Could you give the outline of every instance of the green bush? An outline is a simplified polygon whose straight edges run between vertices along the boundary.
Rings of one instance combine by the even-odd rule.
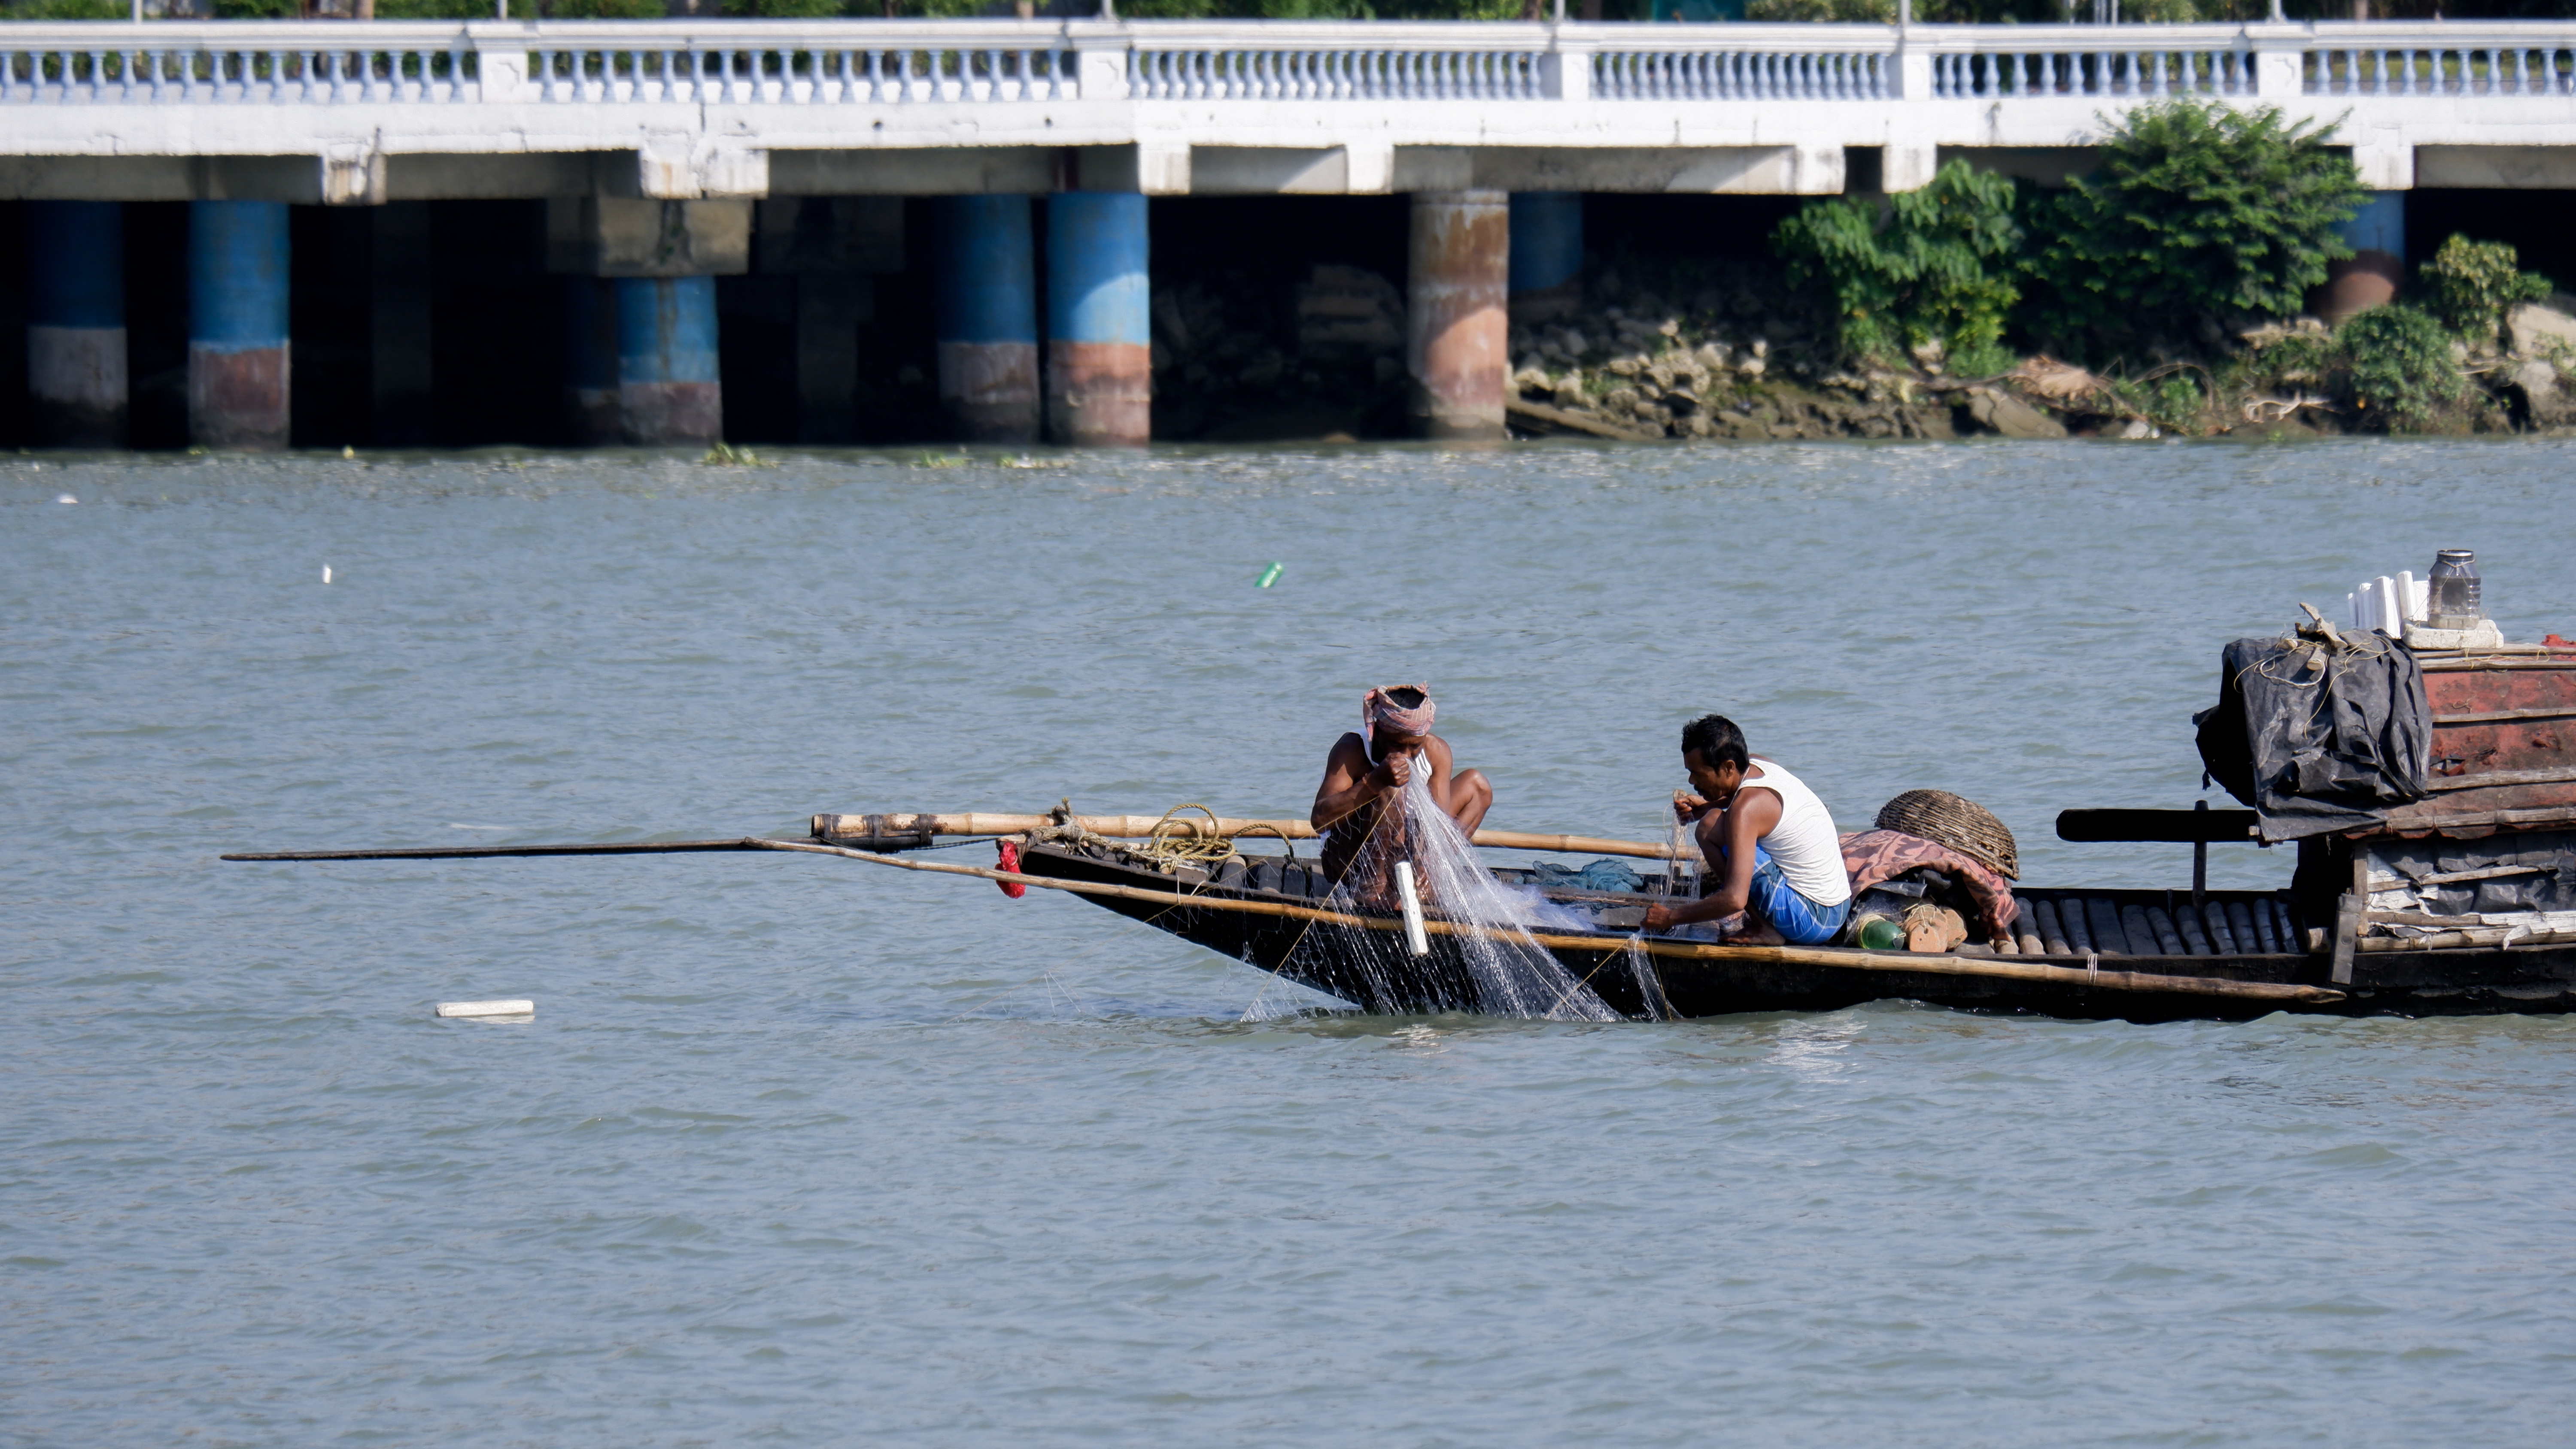
[[[2518,270],[2518,252],[2511,244],[2473,241],[2456,233],[2445,242],[2433,259],[2419,267],[2418,278],[2426,308],[2457,334],[2477,344],[2493,343],[2510,308],[2518,303],[2542,300],[2552,293],[2551,281],[2540,274]]]
[[[18,0],[0,18],[28,21],[57,20],[124,20],[130,17],[130,6],[122,0]]]
[[[2346,156],[2320,144],[2324,123],[2286,123],[2274,107],[2248,113],[2187,101],[2141,109],[2117,124],[2102,147],[2099,169],[2059,193],[2030,192],[2023,222],[2034,240],[2022,259],[2030,300],[2023,319],[2030,332],[2090,360],[2105,361],[2161,340],[2193,338],[2205,325],[2249,314],[2275,317],[2301,311],[2306,292],[2324,281],[2329,260],[2352,255],[2335,229],[2355,214],[2365,195]]]
[[[1748,21],[1790,21],[1844,23],[1891,23],[1897,15],[1894,0],[1747,0],[1744,13]]]
[[[1792,285],[1819,284],[1829,293],[1843,349],[1864,361],[1896,361],[1909,348],[1938,341],[1954,360],[1953,372],[1980,375],[2009,365],[1998,347],[2006,319],[2018,298],[2010,258],[2022,239],[2014,214],[2015,183],[1957,160],[1944,164],[1927,187],[1878,199],[1854,195],[1809,203],[1778,227],[1773,239]]]
[[[375,18],[386,20],[443,19],[469,20],[493,18],[494,7],[489,0],[376,0]],[[513,12],[523,16],[534,11],[533,0],[513,0]],[[658,3],[652,13],[661,14]]]
[[[2382,430],[2422,427],[2465,395],[2464,380],[2452,355],[2452,338],[2434,316],[2409,305],[2388,305],[2364,312],[2347,321],[2335,334],[2334,346],[2346,400],[2359,411],[2364,424]]]
[[[2248,395],[2294,392],[2301,395],[2325,392],[2327,376],[2334,364],[2332,339],[2321,333],[2299,332],[2245,348],[2221,365],[2218,386],[2225,393]]]
[[[2186,431],[2203,413],[2207,402],[2201,384],[2192,375],[2177,374],[2164,377],[2156,382],[2143,410],[2150,420],[2166,431]]]

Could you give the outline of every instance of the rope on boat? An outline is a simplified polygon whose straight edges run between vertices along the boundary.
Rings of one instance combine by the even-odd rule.
[[[1182,866],[1202,869],[1213,876],[1217,867],[1239,855],[1233,838],[1222,833],[1215,811],[1200,803],[1184,803],[1167,810],[1141,844],[1120,847],[1123,853],[1145,860],[1167,871]],[[1198,811],[1208,819],[1203,832],[1194,822],[1178,818],[1188,811]]]

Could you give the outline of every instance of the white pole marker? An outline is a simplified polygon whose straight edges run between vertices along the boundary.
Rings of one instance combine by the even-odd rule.
[[[1405,935],[1411,954],[1417,957],[1427,955],[1428,949],[1423,913],[1411,863],[1400,861],[1395,866],[1396,879],[1403,913]]]
[[[438,1003],[435,1013],[438,1018],[462,1018],[533,1015],[534,1000],[516,999]]]

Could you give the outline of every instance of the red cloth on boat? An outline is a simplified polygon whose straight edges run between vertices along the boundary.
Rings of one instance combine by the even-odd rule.
[[[1976,902],[1980,921],[1989,940],[2009,938],[2019,907],[2004,879],[1994,871],[1938,843],[1898,831],[1875,829],[1840,835],[1839,841],[1854,895],[1915,868],[1930,866],[1953,876]]]

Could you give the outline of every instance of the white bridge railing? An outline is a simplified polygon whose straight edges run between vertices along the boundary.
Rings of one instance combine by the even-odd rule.
[[[1664,102],[2121,100],[2183,96],[2554,97],[2576,95],[2576,23],[2322,23],[2311,25],[1924,26],[1274,22],[1070,22],[966,19],[926,21],[284,22],[0,22],[0,105],[704,104],[851,105],[1103,101],[1660,101]]]

